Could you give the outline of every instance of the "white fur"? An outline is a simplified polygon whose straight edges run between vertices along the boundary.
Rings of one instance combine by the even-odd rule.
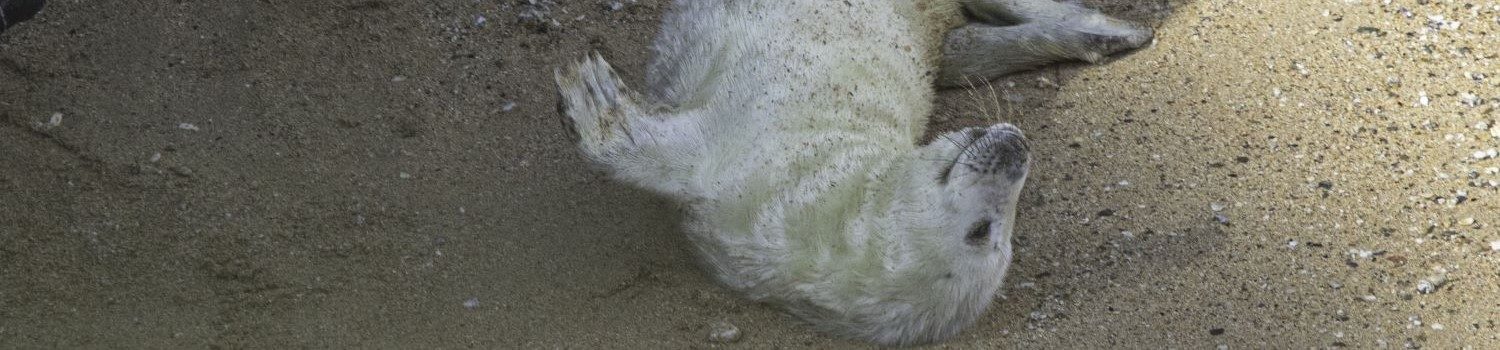
[[[849,0],[843,1],[681,0],[665,21],[648,74],[645,97],[628,90],[597,55],[557,74],[566,120],[576,130],[583,153],[620,179],[674,198],[689,210],[686,229],[713,275],[724,284],[756,300],[774,303],[825,331],[884,344],[912,344],[946,339],[971,324],[991,303],[1011,260],[1011,236],[1017,199],[1027,167],[1023,136],[1008,124],[949,133],[925,147],[916,145],[932,109],[933,81],[940,35],[949,25],[932,19],[956,15],[954,1]],[[964,239],[982,221],[993,221],[977,245]]]

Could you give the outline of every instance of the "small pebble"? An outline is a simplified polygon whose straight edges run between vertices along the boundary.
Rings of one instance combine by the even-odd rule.
[[[408,173],[404,172],[400,172],[398,176],[402,179],[410,179],[412,176]]]
[[[501,112],[508,112],[515,108],[516,104],[515,102],[511,101],[503,101],[501,104],[500,108]]]
[[[1417,284],[1417,291],[1421,294],[1430,294],[1437,291],[1446,281],[1446,276],[1443,274],[1438,274],[1436,275],[1430,276],[1421,280]]]
[[[406,80],[407,79],[405,76],[397,75],[398,76],[394,76],[391,80],[393,82],[402,82]]]
[[[190,123],[180,123],[178,126],[179,129],[194,131],[196,131],[200,130],[199,128],[194,125]]]
[[[1020,103],[1026,101],[1026,97],[1021,94],[1008,91],[1004,93],[1002,98],[1006,101],[1012,103]]]
[[[1428,17],[1427,26],[1433,29],[1440,30],[1456,30],[1462,27],[1462,23],[1459,21],[1450,21],[1441,15],[1433,15]]]
[[[479,299],[476,297],[471,297],[463,302],[463,306],[467,309],[473,310],[478,307],[479,303]]]
[[[1211,203],[1210,208],[1212,211],[1217,212],[1221,211],[1226,208],[1225,207],[1224,205],[1216,203]]]
[[[1491,149],[1483,150],[1477,150],[1473,152],[1472,157],[1477,160],[1482,160],[1495,158],[1500,155],[1500,150],[1495,149]]]
[[[51,115],[47,124],[48,127],[56,127],[60,125],[63,119],[63,113],[59,112],[56,112]]]
[[[1226,216],[1221,214],[1215,214],[1214,217],[1215,221],[1219,223],[1220,224],[1227,225],[1230,223],[1230,219]]]
[[[1477,107],[1482,103],[1482,100],[1476,95],[1469,93],[1462,93],[1460,96],[1460,104],[1466,107],[1472,108]]]
[[[1049,79],[1045,77],[1037,77],[1037,86],[1047,88],[1060,88],[1060,86]]]
[[[1419,293],[1424,294],[1430,294],[1436,290],[1436,286],[1432,283],[1424,279],[1418,282],[1416,288]]]
[[[723,321],[714,323],[710,327],[709,341],[720,343],[730,343],[735,342],[740,339],[741,333],[737,326]]]
[[[1496,240],[1498,241],[1494,241],[1490,242],[1490,247],[1492,251],[1500,252],[1500,240]]]

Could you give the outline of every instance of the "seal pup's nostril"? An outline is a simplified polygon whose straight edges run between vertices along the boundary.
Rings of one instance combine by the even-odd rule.
[[[984,129],[983,136],[976,138],[960,156],[958,163],[966,165],[970,171],[980,174],[991,175],[1004,175],[1007,180],[1016,180],[1026,175],[1029,168],[1029,147],[1025,138],[1019,128],[1009,124],[1000,124]],[[970,135],[974,134],[974,130],[969,130]]]

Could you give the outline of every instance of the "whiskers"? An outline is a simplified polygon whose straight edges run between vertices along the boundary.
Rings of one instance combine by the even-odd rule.
[[[960,153],[954,156],[950,159],[939,159],[921,158],[925,161],[930,161],[943,164],[943,169],[939,174],[939,183],[946,183],[951,171],[955,166],[962,165],[975,169],[980,168],[983,164],[973,161],[979,158],[976,145],[983,137],[972,137],[965,142],[954,139],[951,135],[946,133],[939,135],[939,138],[954,145],[960,149]]]
[[[1009,116],[1013,119],[1020,116],[1012,100],[1002,98],[1012,92],[997,88],[989,80],[978,80],[965,76],[963,84],[966,98],[962,105],[964,110],[946,113],[957,114],[966,118],[975,118],[987,124],[993,124],[1003,122],[1003,116]],[[955,166],[962,165],[977,169],[984,168],[985,165],[976,162],[982,158],[978,152],[986,147],[975,144],[984,137],[976,135],[964,140],[957,139],[949,133],[938,134],[934,142],[947,142],[960,149],[960,153],[949,159],[922,159],[926,161],[930,161],[943,164],[944,169],[950,169]],[[949,171],[944,170],[941,175],[946,178]],[[976,126],[983,129],[989,125]]]
[[[978,80],[982,87],[969,77],[965,75],[964,82],[966,95],[968,96],[967,107],[979,116],[984,121],[992,123],[1002,122],[1002,116],[1019,117],[1013,104],[1002,104],[1002,93],[996,89],[993,82],[986,80]],[[1010,94],[1007,90],[1004,94]]]

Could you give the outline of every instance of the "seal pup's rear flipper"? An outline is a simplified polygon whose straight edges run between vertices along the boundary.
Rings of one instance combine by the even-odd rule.
[[[1098,62],[1109,55],[1143,46],[1153,38],[1153,30],[1142,25],[1108,16],[1088,8],[1049,0],[965,0],[964,4],[969,13],[984,23],[973,23],[951,31],[945,39],[937,84],[945,86],[958,86],[973,80],[987,81],[1005,74],[1035,68],[1049,63],[1071,60]]]
[[[596,53],[566,69],[557,69],[554,74],[559,91],[559,114],[563,124],[587,158],[604,166],[618,179],[673,197],[691,197],[694,192],[691,180],[694,163],[701,158],[704,142],[698,116],[690,111],[678,111],[663,105],[651,106],[638,94],[627,88],[604,59]]]

